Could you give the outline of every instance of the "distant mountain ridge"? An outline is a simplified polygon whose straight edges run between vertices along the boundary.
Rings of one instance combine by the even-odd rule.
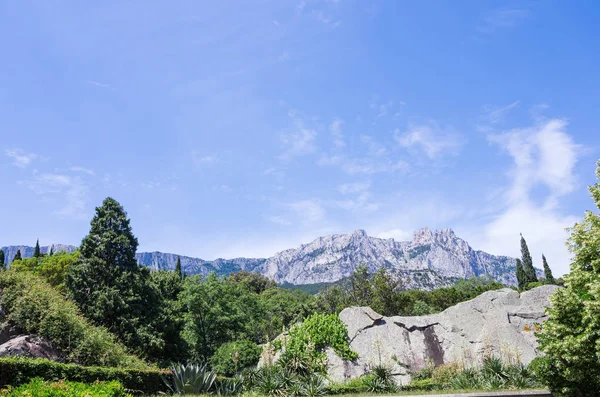
[[[402,278],[406,288],[430,289],[452,284],[459,279],[486,276],[507,285],[516,285],[515,259],[507,256],[498,256],[475,250],[464,240],[456,236],[452,229],[434,230],[424,228],[416,231],[411,241],[399,241],[368,236],[364,230],[357,230],[350,234],[337,234],[321,237],[299,247],[282,251],[269,258],[243,258],[207,260],[169,253],[155,252],[140,252],[135,255],[139,263],[154,270],[174,270],[177,257],[181,258],[182,267],[186,273],[207,275],[213,271],[221,275],[243,270],[261,273],[281,284],[292,284],[297,285],[335,282],[349,276],[359,265],[366,264],[372,272],[383,266]],[[17,249],[21,249],[22,257],[33,256],[33,247],[25,246],[4,247],[6,262],[12,261]],[[75,246],[54,244],[54,252],[76,250]],[[49,251],[50,246],[45,246],[40,249],[44,253]],[[539,275],[544,274],[538,269]]]

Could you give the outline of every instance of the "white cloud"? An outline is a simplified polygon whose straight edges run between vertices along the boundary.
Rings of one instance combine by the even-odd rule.
[[[215,164],[218,160],[217,156],[213,155],[204,155],[197,152],[196,150],[192,150],[191,154],[194,164],[198,167],[206,165],[210,165]]]
[[[495,124],[502,122],[508,112],[515,108],[519,105],[520,101],[514,101],[508,105],[501,107],[489,105],[484,106],[484,110],[486,114],[485,117],[488,122]]]
[[[321,220],[325,217],[326,213],[325,209],[321,206],[318,200],[301,200],[293,202],[288,205],[291,210],[304,222],[313,223]]]
[[[83,173],[88,175],[93,176],[95,175],[95,172],[92,170],[84,167],[78,166],[74,166],[69,168],[70,171]]]
[[[329,128],[332,135],[334,139],[334,144],[336,148],[341,148],[345,146],[344,137],[343,138],[342,128],[343,120],[336,118],[331,123]]]
[[[268,216],[266,219],[270,222],[274,224],[285,226],[290,225],[291,223],[288,219],[282,216]]]
[[[407,241],[411,239],[412,233],[407,231],[396,228],[394,229],[393,229],[382,231],[376,234],[375,237],[381,238],[383,239],[387,239],[391,238],[397,241]]]
[[[338,191],[343,194],[347,194],[360,193],[367,191],[370,189],[371,183],[369,182],[356,182],[354,183],[342,184],[338,186]]]
[[[529,10],[513,8],[514,9],[508,9],[496,9],[489,13],[484,17],[482,23],[477,28],[478,32],[491,34],[501,29],[506,29],[515,27],[520,21],[528,17],[530,14]]]
[[[308,128],[305,127],[303,122],[300,118],[296,116],[294,112],[290,112],[290,115],[293,119],[295,127],[293,131],[281,135],[281,140],[284,147],[284,151],[280,158],[288,160],[295,157],[313,153],[316,151],[315,140],[317,133],[314,129]]]
[[[39,174],[35,174],[32,180],[20,183],[25,185],[36,194],[48,199],[52,199],[58,197],[62,207],[56,211],[58,215],[71,218],[84,219],[89,215],[86,210],[87,206],[89,189],[88,185],[78,176],[74,176],[62,174],[43,173]]]
[[[320,166],[337,166],[350,175],[360,174],[369,175],[381,173],[403,172],[409,169],[408,163],[402,160],[397,160],[395,161],[388,158],[374,158],[370,157],[360,158],[348,158],[344,156],[328,156],[324,155],[318,160],[317,164]]]
[[[536,266],[541,267],[541,253],[545,254],[556,275],[560,275],[569,271],[570,256],[564,244],[568,235],[564,228],[572,226],[579,218],[562,212],[559,205],[560,198],[575,190],[576,178],[574,172],[579,147],[566,132],[567,123],[563,120],[551,119],[530,128],[512,130],[502,134],[490,135],[490,142],[497,144],[513,158],[513,165],[508,173],[509,181],[503,197],[507,205],[494,215],[491,221],[481,228],[471,231],[468,236],[474,247],[495,254],[520,256],[519,233],[523,234],[533,255]]]
[[[21,149],[15,148],[13,149],[6,149],[4,154],[12,159],[14,165],[20,168],[25,168],[30,165],[31,162],[39,157],[36,153],[26,153]]]
[[[398,130],[395,131],[395,138],[399,145],[406,148],[415,148],[419,149],[430,159],[436,159],[445,155],[457,155],[464,142],[464,138],[458,134],[453,132],[441,129],[434,121],[428,124],[413,125],[409,126],[408,130],[402,133]]]

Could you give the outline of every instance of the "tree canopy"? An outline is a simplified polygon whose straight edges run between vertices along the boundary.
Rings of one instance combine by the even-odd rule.
[[[600,296],[600,214],[587,210],[582,221],[570,228],[571,234],[567,244],[573,256],[569,274],[564,277],[566,288],[561,288],[551,297],[552,307],[546,310],[549,317],[542,327],[542,331],[538,335],[541,350],[546,354],[536,360],[536,373],[554,391],[566,396],[595,396],[600,388]],[[596,206],[600,211],[600,183],[596,182],[589,190]],[[600,181],[600,160],[597,165],[596,176]]]

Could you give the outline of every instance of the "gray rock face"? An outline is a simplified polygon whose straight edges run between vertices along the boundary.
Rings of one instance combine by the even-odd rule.
[[[336,381],[357,377],[369,371],[369,365],[384,364],[393,367],[393,372],[401,383],[406,383],[411,380],[407,370],[414,371],[421,369],[431,362],[438,365],[454,362],[461,362],[466,365],[476,364],[486,355],[497,355],[507,361],[527,364],[540,354],[534,334],[536,325],[546,320],[545,309],[549,304],[549,298],[559,287],[547,285],[520,294],[509,288],[487,292],[472,300],[464,302],[433,315],[409,317],[383,317],[367,307],[353,307],[343,310],[339,317],[347,326],[351,348],[359,354],[359,358],[354,362],[343,361],[330,349],[328,353],[329,376]]]
[[[23,258],[28,258],[33,256],[34,250],[34,246],[5,246],[0,248],[4,251],[5,255],[5,263],[9,265],[12,261],[18,250],[20,250]],[[73,252],[77,247],[71,245],[57,244],[53,244],[48,246],[40,246],[41,253],[45,254],[49,253],[50,249],[52,248],[54,253],[62,251]]]
[[[47,339],[34,335],[22,335],[14,338],[0,345],[0,357],[21,356],[25,357],[49,359],[55,361],[64,361],[64,359],[56,348]]]
[[[412,241],[399,242],[392,239],[382,239],[368,236],[363,230],[358,230],[351,234],[326,236],[319,238],[308,244],[303,244],[299,248],[283,251],[270,258],[256,270],[279,283],[286,282],[292,284],[308,284],[322,282],[333,282],[351,275],[358,265],[366,264],[372,272],[383,266],[400,276],[404,281],[404,287],[427,290],[451,284],[457,280],[486,275],[506,285],[516,285],[514,258],[493,255],[472,249],[467,242],[457,237],[451,229],[435,231],[426,228],[415,231]]]
[[[188,274],[197,274],[206,275],[214,271],[221,276],[242,270],[258,272],[280,283],[299,284],[331,283],[350,276],[359,265],[366,264],[372,273],[383,266],[401,278],[405,288],[430,290],[434,288],[451,285],[459,279],[465,279],[477,276],[487,276],[506,285],[516,285],[514,258],[493,255],[472,249],[467,242],[456,236],[451,229],[435,231],[425,228],[416,231],[412,240],[400,242],[390,239],[384,239],[368,236],[364,230],[358,230],[351,234],[337,234],[318,238],[297,248],[282,251],[267,259],[255,258],[218,259],[211,261],[185,256],[180,256],[183,270]],[[155,252],[141,252],[136,254],[136,258],[140,264],[155,270],[174,270],[178,254]],[[4,247],[7,261],[11,261],[19,247],[24,258],[33,255],[33,247],[19,246]],[[64,250],[71,251],[77,247],[54,245],[54,251]],[[42,252],[47,252],[50,247],[42,247]],[[544,273],[538,269],[540,277]]]

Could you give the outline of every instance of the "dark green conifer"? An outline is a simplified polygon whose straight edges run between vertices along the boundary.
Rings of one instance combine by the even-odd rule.
[[[519,290],[523,290],[525,287],[527,283],[526,278],[522,264],[521,260],[518,257],[516,260],[516,274],[518,285]]]
[[[175,272],[182,280],[183,278],[183,273],[180,258],[178,255],[175,268]]]
[[[551,270],[547,262],[546,258],[544,254],[542,254],[543,265],[545,277],[548,284],[556,284],[556,282],[554,278]]]
[[[538,280],[535,269],[533,266],[533,262],[526,242],[523,236],[521,234],[521,249],[523,270],[525,274],[526,284],[539,281]]]
[[[38,239],[35,246],[33,256],[35,258],[39,258],[41,255],[39,243],[39,239]]]
[[[5,256],[4,251],[0,249],[0,270],[4,270],[6,268],[5,263]]]
[[[13,262],[18,260],[22,260],[21,252],[20,249],[18,249],[13,259]]]
[[[50,247],[49,256],[52,256],[54,252],[53,250],[53,246]]]

